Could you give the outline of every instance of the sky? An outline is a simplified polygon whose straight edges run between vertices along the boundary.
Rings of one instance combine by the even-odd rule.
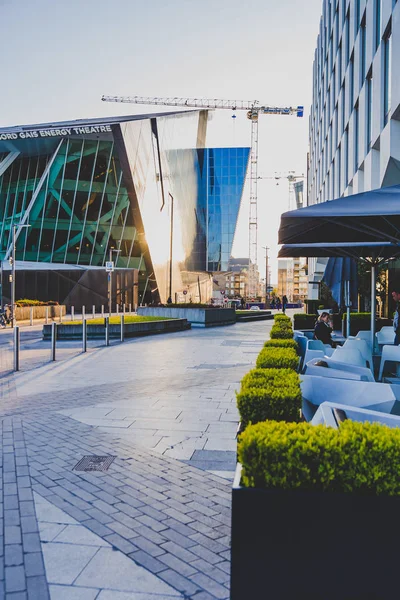
[[[0,126],[47,122],[79,118],[144,113],[154,111],[154,107],[100,102],[103,95],[181,96],[191,98],[214,98],[246,100],[259,100],[261,105],[293,106],[305,105],[305,118],[262,115],[259,127],[259,176],[258,199],[258,265],[263,277],[265,272],[265,246],[270,247],[271,283],[277,282],[277,236],[280,214],[288,209],[288,184],[286,179],[275,180],[266,178],[291,171],[305,175],[308,144],[308,119],[312,90],[312,65],[321,11],[321,0],[254,0],[249,4],[236,0],[114,0],[0,0],[0,20],[2,32],[0,38]],[[216,111],[209,124],[207,146],[250,146],[251,127],[245,112],[238,111],[235,120],[229,110]],[[248,256],[248,188],[245,188],[233,249],[234,257]]]

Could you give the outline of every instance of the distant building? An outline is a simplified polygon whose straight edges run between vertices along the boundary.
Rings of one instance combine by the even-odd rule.
[[[286,295],[290,303],[304,302],[307,298],[308,292],[307,259],[303,258],[290,258],[286,259],[278,259],[278,283],[277,288],[279,297],[282,299],[282,295]]]

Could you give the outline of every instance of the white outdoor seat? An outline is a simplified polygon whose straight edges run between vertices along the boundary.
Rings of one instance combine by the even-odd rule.
[[[400,362],[400,346],[388,345],[384,345],[382,348],[382,354],[379,373],[378,380],[381,382],[384,369],[385,363],[389,361],[398,363],[399,366]]]
[[[306,349],[304,360],[303,364],[306,365],[310,360],[314,359],[318,359],[323,360],[325,356],[325,352],[321,350],[312,350]]]
[[[394,344],[395,334],[393,327],[388,326],[384,326],[380,331],[376,333],[376,339],[379,346]]]
[[[370,347],[365,340],[358,338],[354,339],[347,339],[342,348],[349,349],[358,349],[362,355],[362,356],[368,363],[369,368],[373,371],[373,363],[372,352]]]
[[[313,359],[306,364],[304,372],[305,374],[316,375],[320,374],[314,370],[318,369],[322,370],[322,369],[331,371],[333,376],[335,372],[345,373],[348,374],[347,379],[354,379],[353,375],[359,376],[360,380],[374,382],[375,380],[371,370],[369,368],[350,364],[332,360],[333,359],[326,356],[322,359]],[[315,364],[320,361],[321,360],[328,366],[326,367],[320,367]],[[339,378],[346,378],[342,374]]]
[[[355,348],[347,349],[343,346],[344,347],[337,347],[333,353],[331,357],[332,360],[342,362],[342,363],[346,362],[357,366],[366,367],[366,361],[359,350]]]
[[[324,362],[324,359],[313,359],[305,366],[304,370],[304,374],[318,376],[328,378],[333,378],[353,380],[362,381],[368,381],[362,374],[357,373],[353,373],[349,371],[344,371],[337,369],[321,366],[316,365],[315,363]]]
[[[318,425],[322,424],[336,428],[340,427],[340,422],[345,419],[362,422],[378,422],[386,425],[390,427],[400,427],[400,416],[374,410],[357,407],[351,407],[339,403],[331,402],[325,402],[320,405],[311,421],[312,425]]]
[[[305,374],[301,378],[301,387],[303,398],[302,410],[307,421],[310,421],[316,412],[318,406],[325,402],[333,402],[342,404],[350,407],[359,407],[377,411],[389,414],[400,414],[400,403],[398,400],[400,393],[399,386],[380,383],[328,378],[318,376],[314,376]]]
[[[350,336],[346,339],[361,339],[365,340],[369,347],[371,348],[371,332],[369,331],[359,331],[356,336]]]

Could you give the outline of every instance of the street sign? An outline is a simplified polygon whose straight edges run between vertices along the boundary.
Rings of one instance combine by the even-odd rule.
[[[112,261],[107,261],[106,264],[106,272],[113,272],[114,270],[114,262]]]

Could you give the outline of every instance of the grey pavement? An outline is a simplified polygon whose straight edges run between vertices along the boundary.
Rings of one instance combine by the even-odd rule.
[[[3,377],[0,381],[2,429],[2,465],[1,510],[4,553],[0,559],[0,598],[54,600],[159,600],[173,598],[208,600],[229,598],[231,484],[236,461],[235,440],[238,418],[234,394],[243,375],[252,367],[272,325],[270,320],[219,328],[203,329],[131,340],[108,348],[99,347],[86,354],[75,354],[61,361]],[[85,456],[115,457],[107,471],[76,471],[75,466]],[[7,350],[0,345],[0,356]]]

